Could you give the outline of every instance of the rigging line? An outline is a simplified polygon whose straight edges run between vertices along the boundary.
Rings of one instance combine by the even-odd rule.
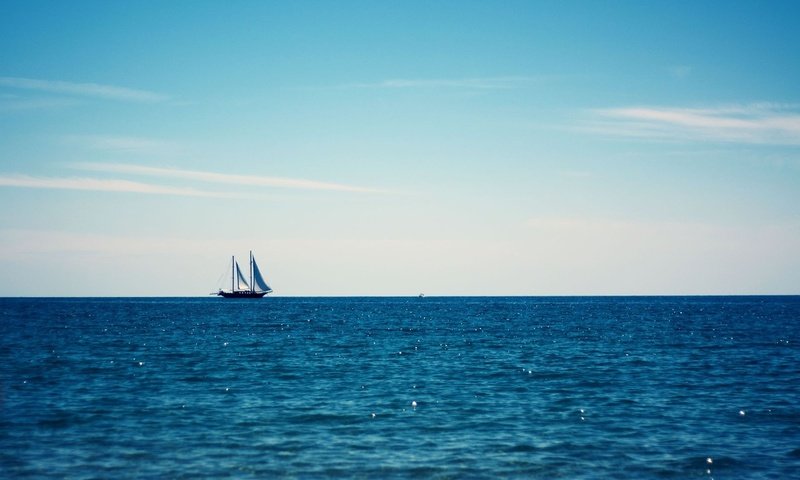
[[[222,289],[224,277],[226,277],[228,273],[229,268],[227,266],[227,261],[226,263],[226,267],[222,273],[221,273],[216,282],[215,287],[218,290]]]

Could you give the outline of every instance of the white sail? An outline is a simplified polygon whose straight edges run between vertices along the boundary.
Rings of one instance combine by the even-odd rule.
[[[253,282],[256,290],[261,291],[271,292],[272,290],[263,278],[254,258],[252,260]]]
[[[236,280],[237,285],[236,286],[236,290],[249,290],[250,287],[246,279],[242,273],[239,267],[238,262],[235,262]]]

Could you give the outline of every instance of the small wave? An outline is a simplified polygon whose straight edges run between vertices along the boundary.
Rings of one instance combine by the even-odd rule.
[[[312,426],[317,425],[347,425],[357,423],[360,419],[352,415],[346,415],[334,413],[305,413],[286,417],[286,421],[291,424],[295,424]]]
[[[505,449],[506,452],[513,453],[530,453],[539,451],[540,449],[532,445],[528,444],[517,444],[519,445],[514,445]]]

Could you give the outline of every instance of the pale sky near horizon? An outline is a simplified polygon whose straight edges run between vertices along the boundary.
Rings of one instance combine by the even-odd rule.
[[[4,1],[0,9],[0,296],[192,296],[213,292],[232,254],[244,262],[252,249],[276,295],[443,295],[800,294],[800,17],[800,2],[484,1],[112,2]]]

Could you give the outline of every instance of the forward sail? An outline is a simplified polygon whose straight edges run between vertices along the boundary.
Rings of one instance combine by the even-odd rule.
[[[246,278],[243,274],[237,262],[235,262],[236,278],[237,278],[236,283],[237,283],[236,288],[237,291],[249,290],[251,289]]]

